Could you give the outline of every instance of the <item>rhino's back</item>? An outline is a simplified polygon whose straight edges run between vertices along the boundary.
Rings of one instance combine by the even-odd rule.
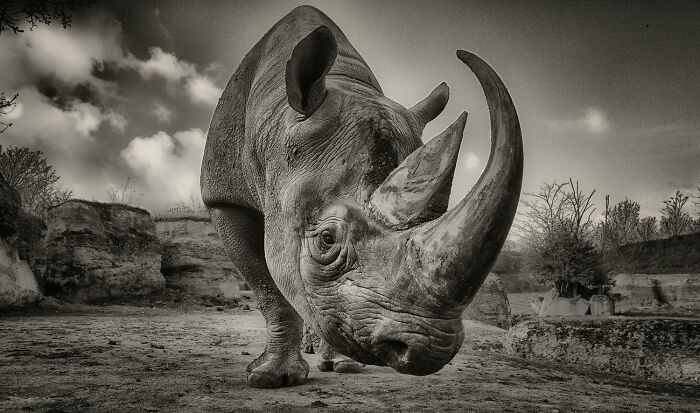
[[[284,112],[290,109],[286,103],[285,78],[286,63],[297,43],[320,25],[325,25],[334,33],[338,46],[338,55],[328,77],[341,76],[371,86],[381,94],[381,89],[370,69],[339,28],[324,14],[311,6],[300,6],[293,10],[274,25],[244,58],[225,88],[213,116],[207,139],[202,166],[201,183],[202,197],[206,205],[233,204],[263,213],[262,201],[266,174],[265,164],[266,154],[272,152],[271,148],[283,143],[276,141],[283,126]],[[264,124],[265,133],[255,133],[260,131]]]

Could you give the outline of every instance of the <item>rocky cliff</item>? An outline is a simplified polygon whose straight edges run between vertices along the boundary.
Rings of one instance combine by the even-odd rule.
[[[146,210],[125,205],[100,203],[78,200],[72,200],[48,209],[46,244],[46,269],[40,281],[47,294],[80,301],[88,301],[132,295],[143,295],[164,288],[166,281],[160,272],[161,256],[161,247],[156,235],[155,224]]]
[[[166,280],[167,286],[187,291],[202,296],[229,299],[236,299],[240,297],[240,288],[243,284],[243,280],[226,253],[218,234],[213,227],[209,218],[208,214],[190,214],[178,216],[173,215],[156,219],[156,226],[157,234],[163,246],[161,270]]]
[[[33,219],[20,209],[21,201],[19,193],[8,185],[4,178],[0,173],[0,309],[28,305],[43,299],[39,290],[34,273],[28,264],[23,258],[27,257],[40,237],[41,229],[33,224],[41,221]]]

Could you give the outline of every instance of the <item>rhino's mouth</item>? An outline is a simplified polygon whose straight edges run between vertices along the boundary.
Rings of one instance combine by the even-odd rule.
[[[329,343],[342,353],[360,363],[381,366],[388,366],[401,373],[417,375],[427,375],[438,371],[451,360],[460,349],[464,336],[461,319],[445,320],[428,320],[408,320],[412,317],[405,316],[394,319],[384,318],[377,323],[372,324],[371,330],[355,331],[350,335],[341,333],[338,337],[329,337]]]

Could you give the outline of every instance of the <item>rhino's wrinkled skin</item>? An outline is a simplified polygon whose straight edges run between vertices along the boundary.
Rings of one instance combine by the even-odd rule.
[[[248,53],[221,96],[209,131],[202,168],[202,195],[229,255],[256,294],[267,325],[267,350],[248,367],[248,383],[259,388],[301,384],[309,370],[299,351],[303,318],[336,350],[364,364],[387,365],[402,373],[422,375],[438,371],[456,354],[463,340],[461,314],[489,271],[505,239],[517,206],[522,174],[522,145],[518,120],[511,100],[499,77],[477,56],[458,50],[458,57],[474,71],[485,90],[492,118],[492,152],[487,168],[469,195],[454,208],[445,213],[456,159],[466,119],[466,112],[442,134],[423,145],[421,139],[423,127],[443,110],[449,94],[444,83],[410,110],[386,98],[368,66],[329,17],[314,8],[303,5],[283,17]]]

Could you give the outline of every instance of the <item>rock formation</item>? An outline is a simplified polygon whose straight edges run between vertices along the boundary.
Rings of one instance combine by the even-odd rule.
[[[615,278],[615,284],[611,292],[620,296],[615,301],[620,303],[620,311],[616,307],[616,312],[621,312],[623,308],[630,309],[640,307],[656,307],[664,305],[670,305],[676,307],[700,308],[700,274],[617,274]]]
[[[546,293],[542,299],[537,302],[531,300],[530,304],[540,317],[555,317],[578,316],[583,316],[588,313],[590,306],[589,301],[577,296],[572,298],[560,297],[556,290],[552,289]]]
[[[3,176],[0,173],[0,309],[27,305],[43,299],[36,281],[35,275],[27,262],[22,259],[27,255],[36,240],[35,226],[29,224],[37,222],[20,209],[21,201],[19,193],[8,185]]]
[[[639,377],[696,384],[700,384],[700,319],[677,319],[612,317],[608,318],[543,319],[520,323],[508,331],[505,341],[506,354],[532,360],[547,360],[611,372],[629,374]]]
[[[464,313],[464,318],[471,320],[479,321],[486,324],[496,326],[500,328],[507,329],[511,327],[511,309],[507,294],[498,276],[492,273],[487,276],[487,277],[473,300]]]
[[[39,290],[34,274],[27,263],[19,258],[16,250],[8,245],[7,242],[0,238],[0,309],[11,307],[20,307],[40,301],[42,299],[42,295]]]
[[[608,296],[604,295],[593,295],[590,299],[590,305],[591,315],[596,316],[609,316],[613,314],[613,302]]]
[[[132,295],[143,295],[164,288],[166,281],[160,272],[161,258],[161,247],[155,232],[155,225],[149,213],[142,209],[120,204],[110,204],[77,200],[72,200],[49,209],[46,241],[46,270],[41,280],[47,294],[80,301],[93,300]]]
[[[198,215],[188,215],[161,217],[156,219],[156,230],[163,247],[161,270],[165,277],[167,286],[187,291],[196,295],[210,297],[217,297],[225,299],[240,299],[240,288],[243,284],[243,280],[225,251],[218,234],[212,225],[207,213]]]

